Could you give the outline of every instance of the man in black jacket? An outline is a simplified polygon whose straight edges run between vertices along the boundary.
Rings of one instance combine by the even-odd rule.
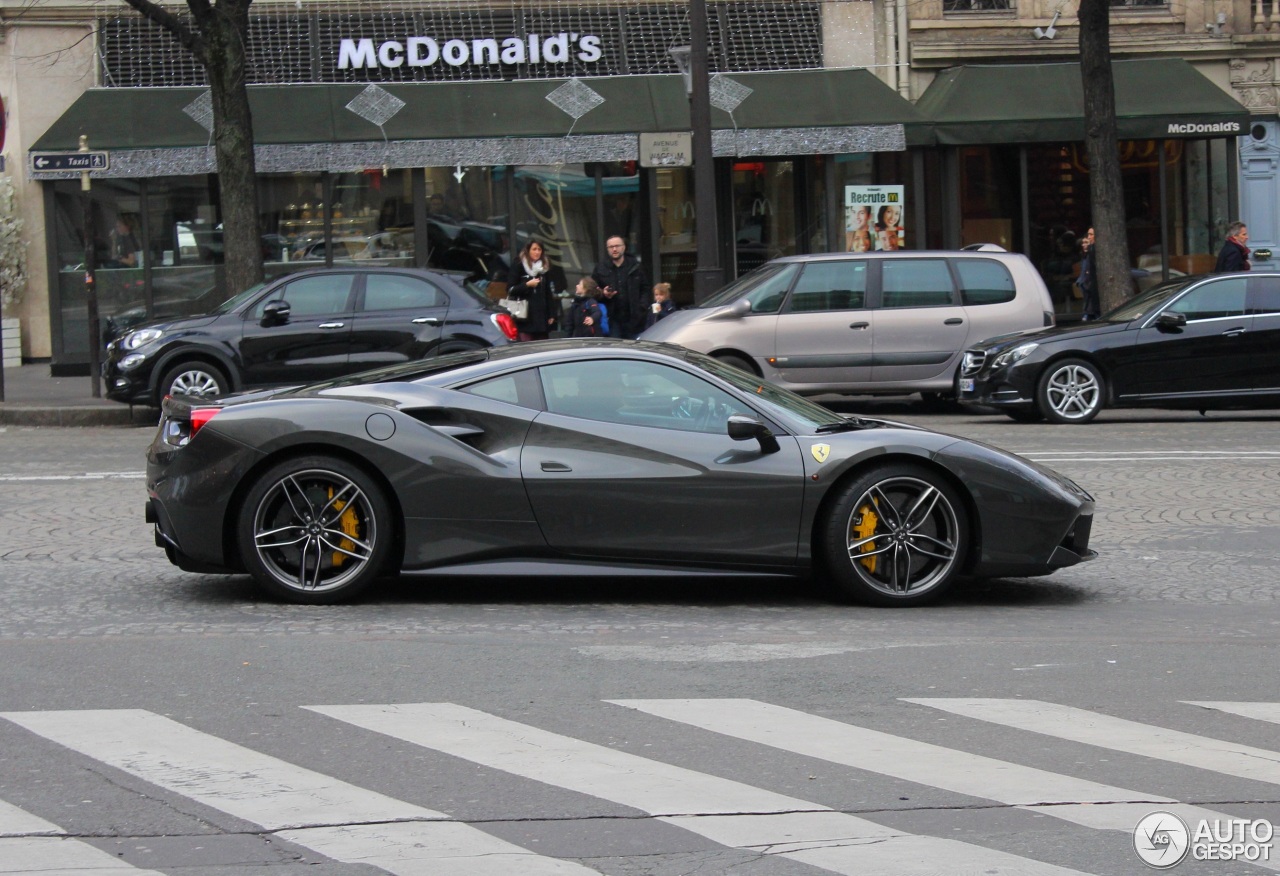
[[[1249,260],[1250,250],[1246,245],[1248,240],[1247,226],[1243,222],[1235,221],[1228,228],[1228,235],[1219,254],[1215,268],[1216,273],[1251,270],[1251,264]]]
[[[596,266],[591,275],[603,292],[602,299],[608,309],[611,336],[633,339],[643,331],[646,317],[652,303],[652,293],[648,278],[638,260],[634,257],[626,254],[626,244],[622,237],[615,235],[607,239],[608,256]]]

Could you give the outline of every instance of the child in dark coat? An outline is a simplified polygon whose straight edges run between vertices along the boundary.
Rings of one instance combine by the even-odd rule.
[[[671,298],[671,284],[664,282],[656,284],[653,288],[653,303],[650,308],[650,312],[646,316],[645,329],[649,328],[665,317],[674,312],[677,308]]]
[[[580,280],[575,288],[575,297],[569,312],[570,337],[608,337],[608,316],[605,306],[597,300],[600,292],[597,282],[590,277],[585,277]]]

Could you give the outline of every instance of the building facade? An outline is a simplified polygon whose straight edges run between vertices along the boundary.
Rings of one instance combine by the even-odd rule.
[[[697,227],[687,143],[688,101],[672,50],[688,43],[687,4],[548,0],[483,4],[446,2],[277,4],[258,0],[250,39],[263,253],[268,275],[345,261],[430,266],[500,283],[515,252],[529,239],[540,238],[570,275],[590,273],[608,235],[622,234],[656,279],[673,283],[677,300],[691,301]],[[1069,92],[1076,47],[1073,6],[1016,9],[1012,0],[798,0],[709,2],[720,257],[727,280],[778,255],[831,250],[935,247],[991,242],[1028,253],[1045,274],[1064,314],[1072,312],[1068,237],[1088,227],[1087,174],[1078,105],[1053,106],[1048,94],[992,101],[1011,80]],[[120,4],[60,2],[37,7],[0,0],[0,56],[7,60],[0,90],[11,114],[6,159],[21,183],[31,281],[17,312],[24,324],[23,354],[73,374],[89,361],[84,283],[86,230],[98,264],[98,297],[107,330],[212,307],[228,293],[221,280],[221,214],[210,137],[209,100],[200,70],[167,35]],[[1237,183],[1246,141],[1275,144],[1275,88],[1266,51],[1280,38],[1246,1],[1247,16],[1232,4],[1142,5],[1113,10],[1115,56],[1134,64],[1116,86],[1135,90],[1125,145],[1126,200],[1135,262],[1153,275],[1201,268],[1227,220],[1262,197],[1262,185]],[[81,134],[111,158],[84,195],[77,175],[39,169],[39,156],[77,148]],[[1183,76],[1190,103],[1146,106],[1152,76]],[[1253,140],[1249,113],[1271,131],[1269,141]]]

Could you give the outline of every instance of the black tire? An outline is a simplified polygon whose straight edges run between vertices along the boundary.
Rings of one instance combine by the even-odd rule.
[[[369,586],[386,568],[394,539],[391,509],[382,489],[363,470],[341,459],[327,456],[304,456],[279,463],[260,476],[247,495],[239,513],[237,539],[243,564],[256,581],[270,593],[290,601],[307,604],[328,604],[350,599]]]
[[[894,607],[916,606],[938,599],[954,585],[963,568],[969,547],[970,529],[966,508],[959,495],[941,475],[927,468],[907,463],[892,463],[870,469],[843,486],[822,526],[820,548],[829,580],[841,596],[865,604]]]
[[[1040,422],[1044,419],[1038,408],[1002,408],[1001,411],[1004,415],[1017,422],[1022,423],[1036,423]]]
[[[733,354],[724,354],[714,357],[720,362],[726,365],[756,376],[760,376],[759,372],[751,361],[743,357]]]
[[[1104,406],[1105,394],[1105,381],[1096,367],[1085,360],[1072,358],[1055,361],[1045,368],[1037,384],[1036,400],[1040,413],[1050,422],[1061,424],[1084,424],[1094,419]]]
[[[157,407],[161,404],[166,395],[184,395],[207,399],[212,399],[225,394],[231,390],[230,381],[220,368],[198,360],[181,361],[167,370],[157,386]]]

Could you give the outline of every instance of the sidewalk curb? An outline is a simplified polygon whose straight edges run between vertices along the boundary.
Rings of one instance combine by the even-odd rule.
[[[153,427],[158,421],[158,412],[150,408],[136,407],[132,409],[125,405],[117,407],[95,406],[67,406],[61,407],[0,404],[0,426],[41,427],[78,427],[111,426]]]

